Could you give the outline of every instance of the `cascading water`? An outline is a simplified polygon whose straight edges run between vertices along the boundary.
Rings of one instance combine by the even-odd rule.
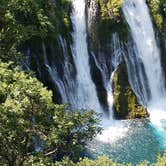
[[[74,29],[73,38],[74,42],[73,47],[73,57],[77,72],[77,108],[92,109],[93,109],[99,112],[101,111],[101,108],[98,99],[94,83],[93,83],[90,72],[89,58],[87,44],[86,37],[87,39],[86,32],[86,27],[85,8],[85,0],[73,0],[73,12],[71,18],[73,25]]]
[[[76,99],[77,103],[76,107],[79,108],[89,109],[93,109],[99,112],[103,112],[99,103],[95,86],[92,80],[90,72],[89,58],[87,46],[86,35],[85,1],[86,0],[73,0],[73,12],[71,17],[74,28],[73,38],[74,42],[73,47],[73,57],[76,68],[77,74],[77,95],[78,95]],[[112,81],[112,76],[109,80],[105,74],[105,67],[100,65],[104,63],[98,64],[96,59],[96,64],[101,72],[103,77],[103,81],[105,85],[106,91],[107,89],[109,108],[110,106],[110,118],[106,117],[108,118],[103,117],[102,121],[102,125],[104,129],[103,133],[102,134],[97,136],[97,140],[101,140],[103,142],[113,142],[120,138],[122,138],[125,134],[127,132],[128,128],[124,128],[124,126],[119,123],[115,124],[112,117],[112,109],[113,99],[111,83]],[[116,68],[119,62],[119,58],[122,50],[121,49],[118,35],[114,34],[113,37],[111,44],[113,47],[112,49],[114,53],[113,53],[115,57],[114,60],[114,67]],[[95,60],[95,56],[94,54],[94,58]]]
[[[146,72],[142,71],[138,74],[138,80],[135,76],[134,80],[138,81],[135,87],[131,77],[130,80],[138,97],[141,93],[145,93],[138,99],[145,102],[149,106],[152,101],[157,101],[157,97],[164,97],[164,82],[162,85],[162,72],[160,62],[159,53],[155,39],[151,22],[148,14],[148,10],[144,1],[142,0],[126,0],[123,8],[129,23],[132,22],[130,26],[132,30],[133,40],[135,43],[134,48],[128,49],[129,56],[133,54],[133,58],[137,58],[131,65],[127,64],[129,74],[131,69],[134,65],[133,64],[141,62],[141,65],[137,67],[135,71],[141,70],[142,65]],[[96,143],[90,143],[89,148],[94,154],[99,152],[100,155],[107,154],[113,154],[118,161],[117,156],[124,160],[131,162],[135,159],[134,163],[138,163],[142,159],[147,159],[151,160],[151,155],[157,154],[159,150],[157,141],[151,128],[148,123],[140,121],[119,121],[113,120],[112,117],[108,119],[103,117],[102,122],[104,129],[101,135],[98,135],[93,141]],[[73,52],[73,59],[77,74],[76,79],[74,82],[74,90],[66,88],[64,93],[71,92],[72,100],[67,99],[70,104],[75,108],[93,109],[102,112],[98,99],[96,89],[91,77],[88,51],[86,37],[86,29],[85,0],[73,0],[73,12],[71,16],[74,29],[73,38],[74,43],[72,48]],[[99,58],[92,53],[93,58],[99,70],[100,70],[105,88],[107,90],[108,102],[110,109],[110,116],[112,113],[113,98],[111,84],[113,76],[113,72],[109,80],[107,66],[101,57]],[[113,70],[117,68],[121,56],[125,56],[125,52],[119,40],[118,34],[113,34],[110,46],[112,48],[110,52]],[[146,94],[149,91],[145,84],[146,80],[147,80],[149,86],[151,97],[151,101]],[[63,84],[67,87],[70,85],[65,85],[71,80],[67,77],[66,83],[62,80]],[[61,45],[65,47],[65,42],[61,38]],[[125,57],[125,61],[131,60],[131,57]],[[135,89],[143,87],[143,90]],[[140,12],[139,8],[143,13],[143,17]],[[150,50],[146,50],[149,46]],[[150,67],[146,66],[150,63]],[[68,70],[67,66],[64,70]],[[142,149],[145,151],[142,154]],[[147,29],[148,26],[152,27]],[[141,31],[138,30],[142,27]],[[146,78],[142,75],[146,75]]]
[[[166,99],[164,83],[164,76],[163,76],[161,64],[160,59],[160,52],[155,39],[155,34],[153,28],[152,22],[150,18],[149,12],[145,0],[125,0],[123,7],[123,12],[130,27],[132,35],[133,40],[134,40],[136,47],[135,54],[135,58],[139,59],[142,63],[145,71],[145,74],[147,78],[147,84],[149,87],[146,86],[147,90],[146,89],[147,92],[149,88],[150,96],[152,96],[148,99],[147,104],[148,109],[150,114],[151,121],[153,124],[163,128],[166,127],[166,108],[165,99]],[[139,78],[141,83],[142,79],[140,78]]]
[[[102,133],[103,134],[98,135],[96,139],[97,140],[101,142],[112,144],[126,136],[127,131],[128,133],[129,127],[122,121],[118,121],[113,118],[113,109],[112,111],[113,105],[113,92],[112,85],[114,74],[118,66],[121,62],[124,51],[120,43],[119,35],[116,33],[115,32],[112,36],[112,38],[110,44],[110,49],[111,51],[110,58],[112,62],[113,71],[112,72],[110,77],[108,77],[107,67],[105,65],[104,60],[98,60],[96,59],[94,54],[92,54],[95,61],[96,65],[100,71],[101,72],[104,86],[107,92],[107,100],[109,108],[109,117],[105,118],[102,119],[102,126],[104,129]]]
[[[137,56],[142,60],[145,70],[146,76],[147,74],[148,83],[151,95],[151,100],[155,100],[163,96],[164,88],[164,81],[163,81],[161,65],[160,60],[160,52],[157,46],[156,40],[155,39],[153,27],[145,0],[126,0],[123,6],[123,11],[125,15],[127,21],[131,29],[132,35],[133,38],[136,44],[137,50],[138,52],[136,56]]]
[[[53,62],[49,62],[47,58],[48,57],[47,54],[46,49],[44,43],[42,46],[45,67],[47,68],[48,72],[48,74],[52,77],[50,77],[54,83],[54,85],[59,92],[61,96],[62,100],[61,102],[65,104],[66,103],[73,103],[74,106],[75,104],[75,93],[76,95],[75,88],[75,81],[73,77],[72,78],[72,74],[71,70],[72,70],[71,64],[69,60],[69,56],[67,50],[67,44],[65,39],[63,39],[59,34],[59,42],[62,48],[63,53],[64,57],[64,61],[62,63],[61,61],[63,68],[63,76],[60,76],[59,71],[58,73],[57,65]]]
[[[131,40],[127,42],[126,47],[126,52],[123,57],[126,63],[127,67],[128,76],[130,84],[136,95],[138,99],[139,103],[145,106],[147,105],[149,97],[149,89],[147,84],[147,80],[142,62],[138,56],[136,56],[137,54],[137,48],[134,42],[130,39]]]

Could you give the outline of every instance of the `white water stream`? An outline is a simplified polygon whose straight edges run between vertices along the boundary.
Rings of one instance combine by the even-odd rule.
[[[144,67],[147,79],[147,83],[150,93],[150,97],[146,103],[149,111],[152,124],[160,129],[164,129],[166,126],[166,99],[164,84],[164,80],[161,66],[160,57],[160,52],[155,39],[155,35],[149,13],[148,8],[144,0],[125,0],[123,7],[123,11],[131,30],[132,37],[136,46],[135,57],[141,61]],[[89,57],[87,45],[87,39],[85,7],[85,0],[73,0],[73,11],[71,17],[74,28],[73,37],[74,42],[73,47],[73,57],[76,68],[77,74],[77,87],[76,85],[77,92],[76,102],[75,108],[93,109],[99,112],[103,112],[102,111],[97,95],[96,89],[91,77],[89,61]],[[110,119],[103,119],[102,123],[104,128],[103,134],[98,136],[97,139],[103,142],[111,142],[124,136],[129,129],[128,127],[124,127],[123,122],[113,121],[111,115]],[[110,79],[106,88],[107,90],[108,100],[110,111],[112,116],[112,111],[111,107],[113,102],[112,97],[112,90],[109,85],[111,85],[111,79]],[[142,81],[143,86],[145,81],[144,81],[141,76],[140,82]],[[144,89],[146,90],[142,91],[148,93],[148,90]]]
[[[89,109],[93,109],[99,112],[101,111],[100,103],[99,103],[95,86],[92,80],[90,72],[89,58],[87,44],[86,22],[85,11],[85,0],[73,0],[73,12],[71,17],[74,28],[73,38],[74,42],[73,47],[73,57],[77,72],[77,106],[75,107],[80,108]]]
[[[77,72],[77,103],[76,108],[92,109],[96,110],[98,112],[103,113],[103,111],[100,105],[94,83],[93,83],[90,72],[89,57],[86,38],[87,38],[86,24],[85,5],[85,0],[73,0],[73,10],[72,15],[71,17],[74,28],[73,38],[74,42],[73,47],[73,57]],[[107,90],[109,108],[110,112],[110,117],[105,118],[103,115],[102,124],[104,130],[102,134],[97,136],[97,140],[99,140],[103,142],[113,142],[120,138],[124,136],[128,129],[124,130],[124,127],[122,123],[116,122],[113,120],[112,116],[112,108],[113,100],[112,89],[111,84],[112,78],[111,76],[110,80],[104,80],[106,90]],[[118,35],[113,35],[113,39],[112,43],[115,47],[115,54],[119,55],[119,49],[117,52],[117,47],[120,47]],[[116,59],[118,59],[116,56],[115,60],[114,65],[117,65]],[[104,73],[103,75],[103,79],[105,79]],[[101,69],[100,68],[102,74],[103,72],[101,67]]]
[[[165,79],[162,70],[160,59],[160,51],[157,45],[154,32],[152,23],[147,5],[145,1],[146,0],[125,0],[123,7],[123,12],[131,30],[132,37],[136,45],[136,49],[137,49],[135,53],[136,57],[142,61],[147,79],[150,93],[150,97],[147,103],[148,110],[150,114],[151,123],[160,130],[162,129],[164,131],[166,127],[166,93],[164,85],[165,81]]]

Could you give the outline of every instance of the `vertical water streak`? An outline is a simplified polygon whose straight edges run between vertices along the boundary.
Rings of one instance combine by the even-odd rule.
[[[43,58],[44,64],[48,72],[49,77],[52,81],[54,85],[54,88],[60,93],[61,99],[63,104],[68,103],[72,103],[72,105],[76,105],[75,94],[76,94],[75,89],[75,80],[73,76],[72,77],[73,68],[71,63],[69,59],[68,49],[66,41],[61,35],[59,35],[58,39],[62,50],[64,59],[60,62],[62,67],[62,73],[59,73],[57,64],[53,61],[49,62],[48,57],[45,45],[44,44],[43,42],[42,46],[43,54]]]
[[[67,96],[65,91],[65,87],[62,80],[60,79],[56,66],[53,64],[51,65],[48,60],[47,58],[47,54],[46,50],[45,45],[46,44],[42,43],[42,47],[43,53],[44,64],[48,71],[49,75],[50,75],[53,82],[54,82],[55,88],[56,86],[59,91],[62,98],[62,103],[66,103],[67,101]]]
[[[104,86],[107,92],[107,101],[109,109],[109,118],[112,123],[113,119],[113,109],[112,111],[113,103],[113,88],[112,90],[113,80],[114,74],[118,66],[121,62],[124,50],[123,49],[121,46],[118,34],[117,33],[113,33],[115,34],[112,34],[112,38],[110,44],[109,43],[110,49],[110,55],[102,55],[97,59],[93,52],[92,54],[93,58],[97,67],[100,71],[101,73]],[[106,57],[104,56],[109,56],[109,57],[111,60],[112,64],[111,64],[113,68],[111,73],[111,77],[108,71],[109,69],[106,64]]]
[[[164,131],[166,127],[166,105],[165,101],[166,99],[164,83],[165,81],[164,76],[162,70],[160,59],[160,52],[155,38],[155,34],[153,28],[152,22],[150,18],[149,11],[145,0],[125,0],[123,7],[123,12],[128,23],[130,27],[133,40],[134,40],[136,48],[134,53],[136,57],[132,57],[138,59],[137,63],[142,63],[145,71],[145,73],[147,80],[147,85],[143,86],[145,87],[147,92],[148,92],[148,88],[149,89],[151,97],[147,102],[148,110],[150,114],[150,118],[152,123],[157,129],[159,132],[161,129]],[[140,75],[136,75],[139,77],[139,81],[141,81],[143,85],[144,83]],[[129,70],[133,70],[132,68]]]
[[[112,36],[111,45],[112,49],[111,49],[112,51],[111,60],[113,68],[110,78],[109,83],[108,81],[107,88],[108,102],[111,112],[112,120],[113,118],[113,113],[112,109],[113,105],[113,89],[112,89],[114,74],[115,72],[122,60],[122,58],[124,51],[120,43],[120,41],[119,37],[117,33],[114,33]]]
[[[62,78],[63,84],[65,88],[65,95],[67,99],[65,102],[65,98],[62,97],[63,101],[63,103],[69,103],[73,105],[71,105],[74,109],[77,104],[76,97],[76,88],[75,90],[76,83],[75,78],[73,76],[73,67],[69,59],[69,56],[67,44],[65,39],[60,36],[59,35],[59,40],[62,47],[64,57],[63,68],[63,74]]]
[[[73,12],[71,16],[71,18],[73,25],[74,29],[73,38],[74,42],[73,47],[73,57],[77,72],[77,108],[92,109],[96,110],[97,111],[101,111],[101,108],[98,99],[96,91],[95,86],[92,80],[90,71],[89,58],[87,44],[86,18],[85,11],[85,0],[73,0]]]
[[[151,100],[156,100],[164,95],[165,90],[164,89],[164,84],[161,65],[160,58],[160,52],[157,46],[157,44],[155,38],[155,34],[153,28],[152,22],[150,18],[149,12],[145,0],[125,0],[123,7],[123,11],[127,21],[131,29],[132,36],[135,43],[136,43],[137,51],[138,51],[136,56],[141,59],[144,66],[146,75],[148,80],[148,83],[151,95]]]
[[[126,45],[127,48],[125,53],[124,54],[124,58],[126,63],[128,75],[129,80],[130,84],[136,95],[138,99],[139,103],[145,106],[147,106],[149,99],[149,90],[147,82],[147,78],[145,73],[143,64],[141,60],[137,55],[138,54],[136,45],[135,44],[133,41],[129,41]]]

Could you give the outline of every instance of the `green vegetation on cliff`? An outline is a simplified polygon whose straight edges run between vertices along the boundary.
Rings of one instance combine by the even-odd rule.
[[[61,34],[65,36],[69,39],[70,37],[69,33],[66,33],[71,29],[70,20],[70,2],[67,0],[62,0],[64,1],[59,0],[55,2],[51,0],[44,1],[36,0],[37,1],[31,0],[2,0],[0,3],[0,56],[4,61],[11,59],[11,58],[15,60],[18,53],[18,48],[26,42],[49,40],[53,38],[56,39],[57,35]]]
[[[100,12],[100,20],[98,24],[98,31],[99,39],[100,39],[102,43],[107,43],[111,38],[112,33],[117,32],[118,32],[119,36],[120,36],[121,40],[126,40],[128,32],[128,27],[123,15],[122,12],[121,8],[123,4],[124,0],[111,0],[113,1],[107,0],[105,1],[101,0],[97,0],[98,4],[99,2]]]
[[[127,72],[126,66],[123,62],[122,64],[120,64],[116,72],[115,73],[113,81],[114,91],[114,114],[116,118],[121,119],[126,119],[141,118],[145,118],[148,116],[147,109],[142,106],[139,105],[136,96],[131,88],[130,84],[129,84]]]
[[[124,0],[118,0],[120,1],[114,0],[109,1],[111,0],[102,1],[104,0],[98,0],[99,5],[100,3],[101,9],[101,17],[104,19],[115,19],[117,22],[118,20],[121,16],[120,15],[120,9],[123,4]]]
[[[71,53],[70,49],[70,45],[72,41],[71,33],[72,29],[70,17],[71,7],[71,0],[55,0],[57,1],[49,0],[45,1],[41,0],[2,0],[0,3],[0,59],[5,62],[12,61],[22,66],[22,64],[28,56],[28,67],[35,71],[38,75],[37,71],[38,63],[42,66],[41,72],[44,77],[49,74],[45,72],[47,69],[44,64],[44,61],[46,58],[50,60],[51,59],[64,56],[63,55],[62,47],[58,37],[60,36],[65,39],[66,39],[69,52],[69,54]],[[46,83],[49,81],[41,79],[44,82],[46,86],[53,90],[52,86],[52,82]],[[44,51],[48,55],[45,59]],[[59,94],[57,94],[58,98],[56,101],[59,101]],[[71,61],[72,64],[72,58]]]
[[[149,6],[151,14],[155,24],[157,27],[160,33],[164,33],[163,32],[165,33],[166,25],[166,1],[164,0],[147,0],[147,2]]]

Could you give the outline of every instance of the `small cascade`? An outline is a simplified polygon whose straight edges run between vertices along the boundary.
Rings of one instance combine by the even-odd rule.
[[[138,52],[137,53],[137,48],[134,42],[131,39],[126,45],[126,53],[124,55],[124,59],[126,63],[128,75],[129,80],[130,84],[136,95],[138,99],[139,103],[145,106],[147,106],[147,105],[149,98],[149,90],[147,82],[147,78],[145,72],[143,64],[139,57],[137,56]]]
[[[112,61],[113,71],[111,73],[111,77],[109,74],[108,70],[109,70],[106,64],[106,61],[105,56],[99,56],[98,59],[96,57],[93,52],[92,54],[94,61],[97,67],[100,71],[101,73],[104,86],[107,92],[107,101],[109,108],[109,118],[112,123],[113,119],[113,109],[112,111],[113,103],[113,95],[112,84],[114,73],[116,70],[118,66],[121,62],[123,53],[123,48],[121,47],[119,37],[117,33],[115,33],[112,35],[112,39],[110,43],[110,48],[111,52],[109,56],[111,57],[109,57]]]
[[[49,62],[47,58],[48,57],[47,54],[46,49],[44,43],[42,45],[43,54],[44,64],[47,69],[51,79],[54,84],[55,87],[59,92],[62,98],[62,103],[74,103],[75,101],[75,81],[72,75],[71,68],[72,70],[71,64],[69,60],[69,57],[67,49],[67,44],[65,40],[59,34],[59,42],[62,48],[63,53],[64,57],[64,61],[62,63],[61,61],[63,68],[63,76],[58,72],[57,65],[53,62]]]
[[[74,70],[70,61],[69,62],[69,57],[67,45],[66,40],[64,39],[60,36],[59,35],[59,40],[61,44],[63,52],[64,57],[63,68],[64,73],[62,78],[64,87],[65,87],[65,95],[67,99],[68,100],[66,100],[62,98],[63,99],[63,103],[73,103],[73,107],[74,109],[76,105],[77,101],[75,100],[76,96],[76,92],[75,87],[76,82],[74,77],[72,73],[73,73],[73,69]]]
[[[67,102],[67,97],[65,92],[65,88],[63,82],[59,77],[58,70],[57,72],[56,66],[51,66],[48,61],[47,56],[46,49],[44,43],[42,43],[42,47],[44,60],[45,67],[47,68],[48,72],[51,77],[53,81],[55,86],[56,86],[60,93],[62,97],[62,101],[63,103]]]
[[[113,105],[113,91],[112,87],[113,83],[114,74],[118,66],[121,62],[124,50],[123,49],[121,46],[119,37],[117,33],[114,33],[112,36],[112,42],[111,40],[112,50],[112,62],[113,70],[111,74],[110,80],[107,85],[107,90],[108,100],[107,98],[109,106],[111,111],[111,116],[113,120],[113,113],[112,109]]]
[[[109,108],[109,118],[107,117],[103,117],[102,121],[102,125],[104,129],[102,133],[96,137],[96,140],[101,142],[106,143],[112,144],[126,136],[129,130],[129,127],[125,122],[121,121],[114,120],[113,115],[113,108],[112,110],[113,104],[113,91],[112,86],[113,82],[114,74],[118,66],[121,62],[124,51],[123,47],[121,46],[119,37],[117,33],[112,34],[112,38],[110,44],[110,49],[111,51],[110,58],[112,62],[112,65],[113,69],[109,78],[107,75],[107,68],[103,62],[103,58],[102,61],[100,58],[97,60],[94,54],[92,54],[95,61],[96,65],[100,71],[101,72],[104,85],[104,86],[107,91],[107,100]]]
[[[139,72],[139,74],[135,73],[138,77],[139,81],[138,85],[140,82],[141,84],[146,86],[142,86],[143,88],[144,97],[146,97],[148,92],[149,94],[150,92],[150,96],[147,100],[147,105],[150,115],[150,117],[152,124],[160,130],[161,128],[165,130],[166,128],[166,101],[165,103],[166,97],[164,83],[165,82],[162,70],[160,59],[160,52],[155,38],[155,34],[153,28],[152,21],[151,21],[147,5],[145,1],[146,0],[125,0],[123,7],[123,12],[130,27],[133,40],[135,44],[134,53],[133,55],[132,53],[132,58],[137,59],[136,62],[139,63],[140,67],[138,67],[138,71],[141,67],[141,64],[145,71],[145,77],[142,75],[140,71]],[[145,78],[146,76],[147,80],[145,85]],[[134,69],[129,67],[130,71]],[[140,86],[135,86],[136,89]],[[135,90],[138,92],[141,90]],[[140,98],[142,98],[141,95]]]
[[[96,89],[91,77],[89,61],[89,57],[87,45],[86,25],[85,8],[85,0],[73,0],[73,11],[71,17],[74,29],[74,33],[72,34],[74,42],[73,47],[73,57],[76,68],[77,74],[77,79],[76,77],[77,83],[77,98],[75,99],[77,102],[76,108],[93,109],[100,112],[101,110],[100,104],[97,95]]]

